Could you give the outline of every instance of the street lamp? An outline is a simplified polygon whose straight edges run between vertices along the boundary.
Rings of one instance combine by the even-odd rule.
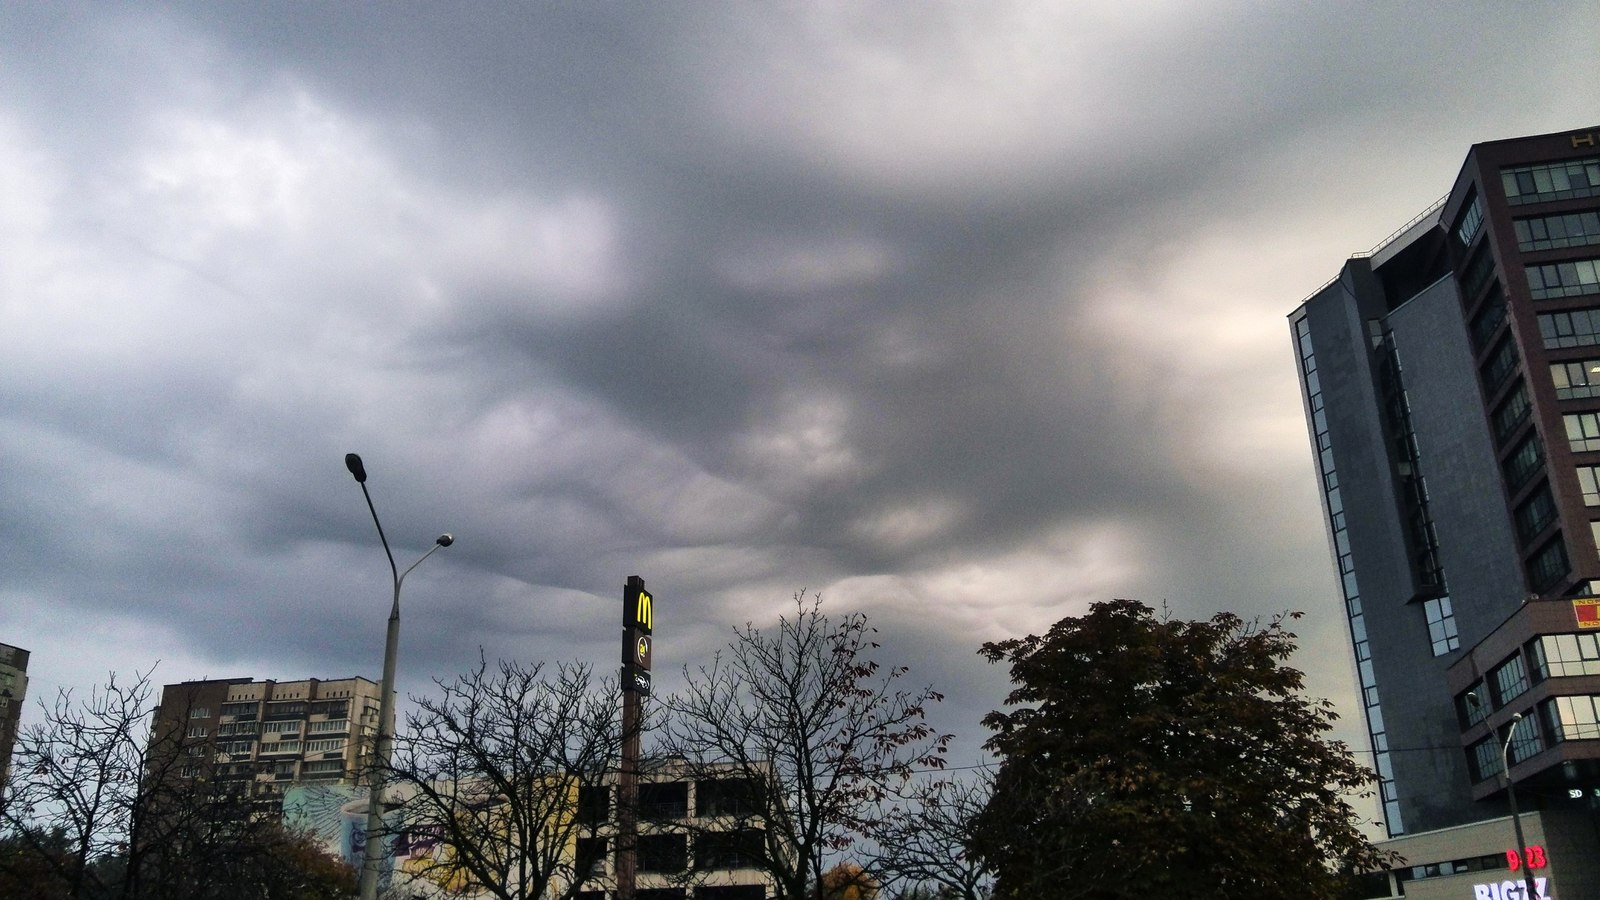
[[[360,875],[360,900],[376,900],[378,877],[381,861],[381,844],[377,837],[383,828],[382,813],[384,778],[383,767],[389,763],[392,746],[393,701],[399,629],[400,592],[405,577],[437,550],[452,545],[454,538],[448,533],[439,536],[432,547],[402,573],[397,567],[366,485],[367,474],[359,454],[349,453],[345,457],[346,467],[361,487],[390,565],[393,579],[393,601],[388,621],[379,704],[379,719],[369,773],[370,782],[369,807],[363,865]]]
[[[1523,896],[1532,900],[1536,897],[1533,879],[1530,873],[1527,847],[1521,823],[1516,796],[1514,782],[1510,774],[1509,748],[1513,740],[1517,726],[1525,718],[1521,712],[1512,715],[1506,739],[1502,748],[1502,772],[1505,778],[1511,815],[1513,820],[1516,843],[1516,854],[1519,864],[1524,892]],[[1536,728],[1530,720],[1530,728]]]

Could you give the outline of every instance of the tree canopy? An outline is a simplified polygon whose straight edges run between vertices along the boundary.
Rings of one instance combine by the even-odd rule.
[[[1093,605],[1085,616],[1060,619],[1046,634],[985,644],[979,652],[992,662],[1009,664],[1014,688],[1006,697],[1007,710],[989,713],[982,722],[995,733],[985,745],[1002,758],[992,797],[975,822],[973,848],[996,873],[995,898],[1110,898],[1133,897],[1329,898],[1337,896],[1341,872],[1379,866],[1383,857],[1365,840],[1349,798],[1369,789],[1372,777],[1344,744],[1324,737],[1336,717],[1330,702],[1303,697],[1303,673],[1285,664],[1297,642],[1285,625],[1299,614],[1284,615],[1262,624],[1225,612],[1197,622],[1169,618],[1136,601],[1116,600]]]
[[[788,900],[820,896],[828,862],[862,836],[872,834],[890,790],[917,769],[941,768],[951,736],[937,732],[926,720],[928,706],[943,699],[934,689],[903,686],[909,669],[877,663],[875,631],[862,613],[831,618],[803,594],[796,595],[794,612],[766,631],[746,624],[707,666],[685,673],[686,688],[663,701],[663,724],[657,737],[662,753],[676,758],[698,780],[738,785],[714,818],[714,830],[749,829],[761,838],[746,845],[752,863],[772,877],[777,895]],[[703,826],[688,826],[697,839],[708,835]]]

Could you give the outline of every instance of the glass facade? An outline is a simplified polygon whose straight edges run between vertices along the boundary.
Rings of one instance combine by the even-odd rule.
[[[1593,398],[1600,395],[1600,359],[1584,359],[1586,360],[1555,363],[1550,364],[1550,371],[1557,397],[1564,400]]]
[[[1571,634],[1544,635],[1529,643],[1528,650],[1534,681],[1541,681],[1553,677],[1566,677],[1588,675],[1600,675],[1600,635],[1590,632]]]
[[[1379,795],[1389,833],[1396,836],[1404,832],[1386,729],[1379,703],[1379,693],[1353,559],[1349,546],[1345,513],[1332,453],[1326,414],[1308,322],[1302,317],[1293,323],[1301,376],[1305,388],[1318,455],[1318,469],[1335,544],[1336,560],[1349,628],[1357,662],[1357,669],[1378,778]]]
[[[1460,644],[1451,602],[1448,596],[1426,599],[1424,604],[1433,655],[1438,656],[1444,655],[1459,648]]]
[[[1554,697],[1541,706],[1542,716],[1554,742],[1585,739],[1600,739],[1600,696],[1588,695]]]
[[[1578,466],[1576,470],[1584,504],[1588,506],[1600,506],[1600,467],[1592,466]]]
[[[1533,251],[1585,246],[1600,244],[1600,211],[1587,211],[1516,220],[1514,224],[1520,251]]]
[[[1524,543],[1530,542],[1534,539],[1555,521],[1557,514],[1554,498],[1548,483],[1543,483],[1522,503],[1515,508],[1514,517],[1518,534]]]
[[[1600,309],[1581,309],[1563,312],[1538,315],[1538,322],[1543,344],[1546,349],[1559,349],[1586,346],[1600,345]]]
[[[1570,563],[1564,542],[1558,532],[1555,538],[1542,547],[1529,563],[1528,570],[1530,583],[1536,591],[1542,591],[1554,585],[1570,571]]]
[[[1600,156],[1582,159],[1544,164],[1505,168],[1501,173],[1502,184],[1509,204],[1516,205],[1553,200],[1600,196]]]
[[[1587,412],[1563,415],[1564,426],[1572,451],[1579,452],[1600,450],[1600,413]]]
[[[1532,409],[1525,383],[1519,380],[1515,388],[1508,392],[1506,398],[1493,413],[1492,420],[1497,441],[1504,442],[1528,417]]]
[[[1472,241],[1481,231],[1484,215],[1481,197],[1474,193],[1471,201],[1462,214],[1456,228],[1456,236],[1463,246],[1469,245]]]
[[[1525,268],[1531,298],[1536,300],[1568,297],[1600,293],[1600,258],[1543,264],[1530,265]]]
[[[1526,670],[1520,654],[1515,654],[1489,672],[1488,678],[1493,702],[1497,708],[1503,706],[1510,700],[1527,691],[1530,685]]]

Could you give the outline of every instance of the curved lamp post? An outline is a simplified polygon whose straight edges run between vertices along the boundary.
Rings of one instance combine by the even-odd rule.
[[[397,568],[366,485],[367,474],[359,454],[349,453],[345,456],[346,467],[361,487],[390,565],[393,579],[393,601],[388,621],[379,704],[379,718],[369,775],[370,783],[369,806],[363,865],[360,875],[360,900],[376,900],[379,870],[381,865],[382,843],[378,838],[383,828],[382,811],[384,780],[383,766],[388,764],[392,748],[395,680],[399,627],[399,606],[401,587],[406,576],[437,550],[452,545],[454,538],[448,533],[439,536],[432,547],[402,573]]]
[[[1517,727],[1525,717],[1519,712],[1511,717],[1506,739],[1502,748],[1502,770],[1506,783],[1510,810],[1513,821],[1517,855],[1524,894],[1530,900],[1538,896],[1534,892],[1534,880],[1529,868],[1527,846],[1522,828],[1515,790],[1514,779],[1510,776],[1509,748],[1514,738]],[[1530,728],[1536,727],[1530,721]]]

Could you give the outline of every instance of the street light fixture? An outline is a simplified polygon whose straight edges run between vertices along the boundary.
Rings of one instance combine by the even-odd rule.
[[[379,706],[379,719],[369,771],[370,793],[363,866],[360,875],[360,900],[376,900],[379,870],[381,863],[381,843],[377,838],[383,828],[382,811],[385,766],[390,762],[393,736],[392,726],[399,627],[400,593],[404,578],[437,550],[450,546],[454,540],[449,532],[436,538],[435,545],[402,573],[398,570],[366,485],[367,474],[359,454],[349,453],[345,457],[346,467],[361,487],[391,568],[393,583],[393,600],[387,628]]]
[[[1514,738],[1517,725],[1525,718],[1521,712],[1512,715],[1502,750],[1502,774],[1506,783],[1509,807],[1513,822],[1516,845],[1515,853],[1518,861],[1525,896],[1531,900],[1535,899],[1533,878],[1529,871],[1527,847],[1521,823],[1514,782],[1510,773],[1509,749]],[[1482,708],[1483,703],[1475,691],[1469,691],[1465,696],[1468,703],[1476,708]],[[1549,894],[1549,881],[1547,875],[1545,896]],[[1530,720],[1530,729],[1537,728]]]
[[[1516,852],[1523,885],[1523,896],[1532,900],[1538,896],[1534,892],[1534,881],[1530,872],[1528,855],[1517,802],[1514,782],[1510,773],[1509,748],[1514,738],[1517,726],[1525,718],[1521,712],[1512,715],[1506,739],[1502,748],[1502,773],[1505,778],[1511,815],[1513,820],[1516,843]],[[1537,727],[1530,721],[1530,729]]]

